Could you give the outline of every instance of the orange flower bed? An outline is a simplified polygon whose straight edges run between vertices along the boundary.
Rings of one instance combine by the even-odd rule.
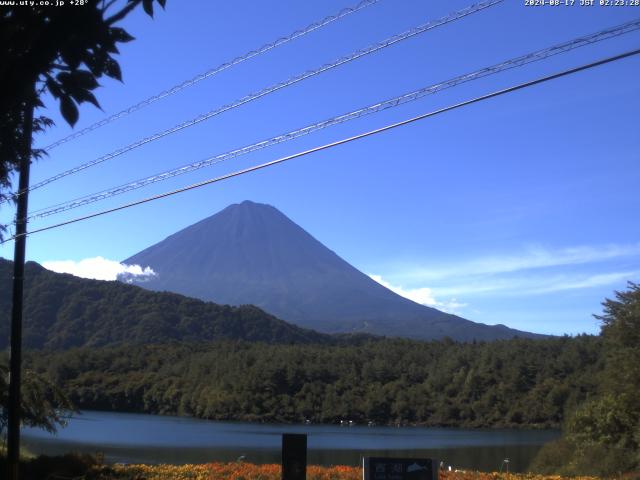
[[[280,480],[281,476],[281,466],[276,464],[258,465],[246,463],[214,463],[209,465],[211,477],[211,480]],[[361,480],[362,476],[361,467],[339,466],[325,467],[313,465],[307,467],[307,480]]]
[[[281,465],[273,464],[258,465],[247,463],[217,463],[190,465],[116,465],[112,467],[116,474],[147,480],[277,480],[281,478]],[[357,467],[341,466],[324,467],[320,466],[307,466],[307,480],[358,480],[362,478],[361,468]]]
[[[281,465],[273,464],[258,465],[249,463],[216,463],[193,465],[117,465],[113,467],[117,474],[129,475],[141,480],[281,480]],[[566,477],[529,474],[497,473],[498,472],[487,473],[472,471],[441,471],[438,480],[562,480]],[[359,480],[363,477],[361,467],[341,466],[324,467],[312,465],[307,467],[307,480]],[[593,477],[574,477],[570,480],[598,480]]]
[[[440,471],[439,480],[569,480],[569,477],[565,477],[553,475],[541,475],[530,473],[506,473],[492,472],[462,471]],[[599,480],[595,477],[570,477],[570,480]]]

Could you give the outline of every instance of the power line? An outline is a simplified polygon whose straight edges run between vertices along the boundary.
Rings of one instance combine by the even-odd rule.
[[[639,54],[640,48],[617,55],[608,57],[603,59],[529,81],[468,100],[395,123],[343,139],[247,168],[200,182],[167,192],[112,208],[101,211],[30,231],[23,235],[29,235],[57,228],[111,213],[201,187],[246,174],[294,159],[374,135],[469,105],[559,78]],[[18,235],[2,241],[0,245],[16,239]]]
[[[234,102],[215,109],[163,131],[144,138],[110,153],[46,179],[30,187],[29,192],[65,177],[112,159],[141,146],[188,128],[225,112],[241,106],[270,94],[348,63],[440,26],[447,24],[503,2],[505,0],[485,0],[434,21],[415,27],[400,34],[395,35],[383,41],[347,55],[313,70],[309,70],[282,82],[246,96]],[[21,193],[13,192],[14,197]]]
[[[119,112],[105,118],[91,125],[54,142],[43,148],[48,151],[126,116],[162,99],[173,95],[204,80],[245,61],[258,56],[330,24],[351,14],[359,11],[380,1],[381,0],[363,0],[357,5],[340,10],[337,14],[328,16],[317,22],[312,23],[306,27],[295,31],[287,36],[281,37],[256,49],[239,56],[228,62],[223,63],[209,70],[137,103]]]
[[[34,211],[27,220],[43,218],[118,195],[206,167],[271,146],[295,139],[313,132],[414,101],[448,88],[534,62],[581,47],[612,38],[640,29],[640,19],[631,21],[521,56],[435,84],[347,113],[337,116],[255,143],[170,170],[125,184]]]

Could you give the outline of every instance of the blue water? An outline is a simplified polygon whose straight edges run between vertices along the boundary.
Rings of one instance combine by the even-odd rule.
[[[475,430],[442,428],[318,425],[290,425],[218,422],[189,418],[136,414],[85,411],[70,420],[68,425],[53,436],[39,429],[23,428],[23,443],[34,453],[60,454],[68,451],[103,452],[108,460],[127,463],[141,462],[152,463],[199,463],[215,461],[233,461],[243,455],[247,461],[258,463],[279,463],[282,433],[306,433],[308,437],[308,452],[309,464],[359,464],[362,455],[409,456],[424,456],[440,459],[457,468],[498,469],[505,458],[509,458],[510,470],[523,471],[543,444],[558,437],[560,432],[552,430]]]

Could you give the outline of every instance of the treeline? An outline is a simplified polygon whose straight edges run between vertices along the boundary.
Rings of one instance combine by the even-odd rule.
[[[457,343],[450,341],[419,342],[395,339],[366,340],[353,345],[278,345],[237,341],[196,344],[173,344],[74,349],[60,352],[32,351],[27,357],[27,364],[36,371],[45,374],[65,391],[78,408],[183,415],[212,419],[275,422],[300,422],[305,420],[327,423],[349,420],[359,423],[369,422],[474,427],[558,427],[567,414],[597,391],[596,376],[602,370],[600,337],[579,336],[536,340],[517,339],[484,343]]]

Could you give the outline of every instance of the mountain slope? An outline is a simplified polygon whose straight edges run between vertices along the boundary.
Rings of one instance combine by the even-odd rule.
[[[510,329],[502,325],[492,326],[476,323],[415,303],[392,292],[353,267],[272,206],[245,201],[228,207],[220,212],[172,235],[158,243],[127,259],[123,263],[151,267],[158,275],[139,285],[154,290],[164,290],[225,304],[254,304],[287,321],[323,332],[362,332],[425,339],[433,339],[448,336],[457,340],[488,340],[535,335]]]
[[[34,262],[27,262],[25,272],[25,296],[23,343],[28,348],[40,348],[61,349],[85,346],[99,346],[123,343],[161,343],[174,341],[201,342],[224,339],[259,341],[271,343],[327,343],[333,341],[328,336],[288,324],[253,306],[230,307],[213,304],[171,293],[150,292],[139,287],[122,283],[83,279],[70,275],[51,272]],[[8,345],[11,302],[11,284],[13,263],[0,257],[0,350]]]

